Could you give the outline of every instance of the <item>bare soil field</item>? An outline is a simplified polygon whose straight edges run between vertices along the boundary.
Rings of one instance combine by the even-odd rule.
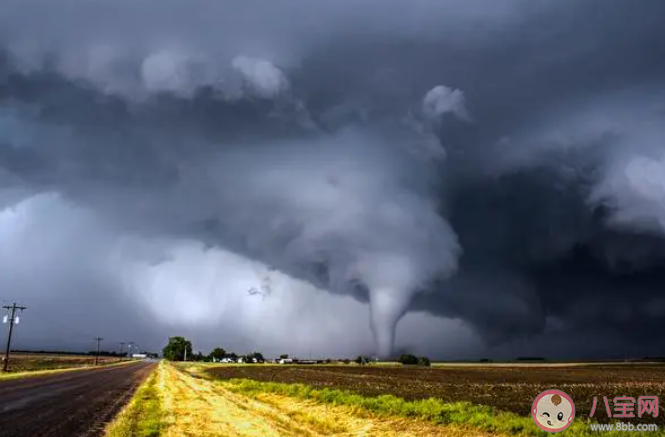
[[[22,353],[18,354],[11,354],[9,364],[11,373],[19,372],[48,370],[89,366],[94,364],[95,360],[95,356],[85,355],[51,354],[32,353]],[[99,364],[109,364],[119,362],[121,358],[115,357],[99,357]]]
[[[0,434],[4,437],[40,436],[45,437],[95,437],[103,434],[105,426],[131,397],[137,387],[153,369],[155,365],[140,362],[133,364],[72,371],[50,375],[4,381],[0,381]]]
[[[614,398],[620,396],[659,396],[661,403],[659,407],[660,413],[657,418],[649,417],[636,420],[665,426],[665,365],[653,364],[637,364],[632,365],[604,365],[559,367],[551,368],[540,366],[529,367],[521,366],[420,368],[367,366],[328,366],[314,367],[292,366],[226,366],[207,369],[207,373],[216,378],[225,379],[240,378],[287,383],[301,383],[320,388],[344,389],[370,396],[390,394],[411,400],[435,397],[447,402],[464,401],[491,406],[525,416],[529,415],[532,403],[538,394],[548,389],[559,389],[570,395],[576,404],[576,417],[589,418],[594,396],[599,398],[593,419],[602,422],[608,421],[603,399],[606,395],[612,409]]]

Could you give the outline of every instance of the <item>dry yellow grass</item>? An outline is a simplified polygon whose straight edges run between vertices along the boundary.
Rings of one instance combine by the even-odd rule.
[[[171,437],[204,437],[223,436],[227,437],[250,436],[256,437],[285,436],[389,437],[432,437],[437,436],[458,437],[481,436],[479,432],[461,428],[442,427],[415,420],[379,417],[348,407],[325,405],[272,394],[261,394],[254,398],[231,392],[223,383],[192,376],[188,371],[181,371],[166,365],[159,382],[167,425],[160,435]]]

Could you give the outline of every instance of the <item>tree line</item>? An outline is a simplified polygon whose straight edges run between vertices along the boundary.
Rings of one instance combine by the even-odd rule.
[[[163,357],[168,360],[173,361],[192,361],[220,361],[224,359],[231,359],[236,363],[240,357],[246,363],[256,362],[260,363],[265,362],[265,358],[261,352],[254,352],[243,355],[239,355],[233,352],[229,352],[221,347],[214,348],[209,354],[205,355],[201,352],[193,353],[192,342],[180,336],[175,337],[170,337],[168,343],[163,350]],[[396,360],[404,365],[408,365],[431,366],[430,359],[424,356],[418,357],[411,354],[403,354]],[[369,356],[359,355],[354,361],[361,365],[368,364],[373,361]],[[289,359],[289,354],[282,354],[279,359]],[[339,361],[349,364],[351,360],[346,359]],[[329,363],[333,361],[329,359],[324,361]]]
[[[200,352],[193,353],[192,342],[180,336],[175,337],[170,337],[168,343],[162,351],[164,358],[171,361],[184,361],[186,357],[186,361],[219,361],[226,358],[236,361],[240,358],[243,358],[245,362],[253,362],[255,358],[257,362],[265,362],[265,358],[261,352],[254,352],[243,355],[239,355],[233,352],[229,352],[221,347],[214,348],[209,354],[205,355]]]

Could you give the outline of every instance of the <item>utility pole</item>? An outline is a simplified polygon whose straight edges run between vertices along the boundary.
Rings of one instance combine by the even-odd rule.
[[[120,354],[122,358],[122,356],[124,347],[125,343],[126,342],[120,342]]]
[[[5,317],[4,323],[9,323],[9,328],[5,354],[3,366],[3,372],[7,372],[8,370],[9,359],[11,340],[14,324],[18,322],[18,318],[16,315],[16,310],[24,311],[27,307],[19,306],[15,302],[10,306],[3,306],[3,308],[10,311],[9,315]]]
[[[94,339],[97,343],[96,355],[95,360],[95,366],[99,365],[98,364],[99,355],[100,349],[100,342],[104,339],[100,337],[95,337]]]
[[[131,358],[131,352],[133,348],[134,342],[129,342],[128,345],[128,358],[132,359]]]
[[[187,345],[185,345],[184,352],[184,361],[187,361]]]

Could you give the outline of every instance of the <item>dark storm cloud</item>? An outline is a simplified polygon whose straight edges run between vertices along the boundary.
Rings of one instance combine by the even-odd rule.
[[[664,3],[653,0],[631,5],[616,1],[488,1],[288,2],[263,5],[229,2],[170,3],[173,9],[142,3],[6,1],[0,16],[0,182],[14,193],[58,192],[95,212],[113,232],[150,237],[187,237],[252,258],[325,289],[372,302],[372,329],[384,354],[392,343],[391,329],[408,308],[467,322],[491,345],[504,344],[506,349],[562,355],[578,336],[604,328],[618,334],[618,343],[608,343],[593,353],[601,354],[625,348],[634,354],[650,353],[663,343],[650,332],[665,321],[663,302],[665,239],[665,158],[662,151],[665,63]],[[445,332],[431,341],[446,342]]]

